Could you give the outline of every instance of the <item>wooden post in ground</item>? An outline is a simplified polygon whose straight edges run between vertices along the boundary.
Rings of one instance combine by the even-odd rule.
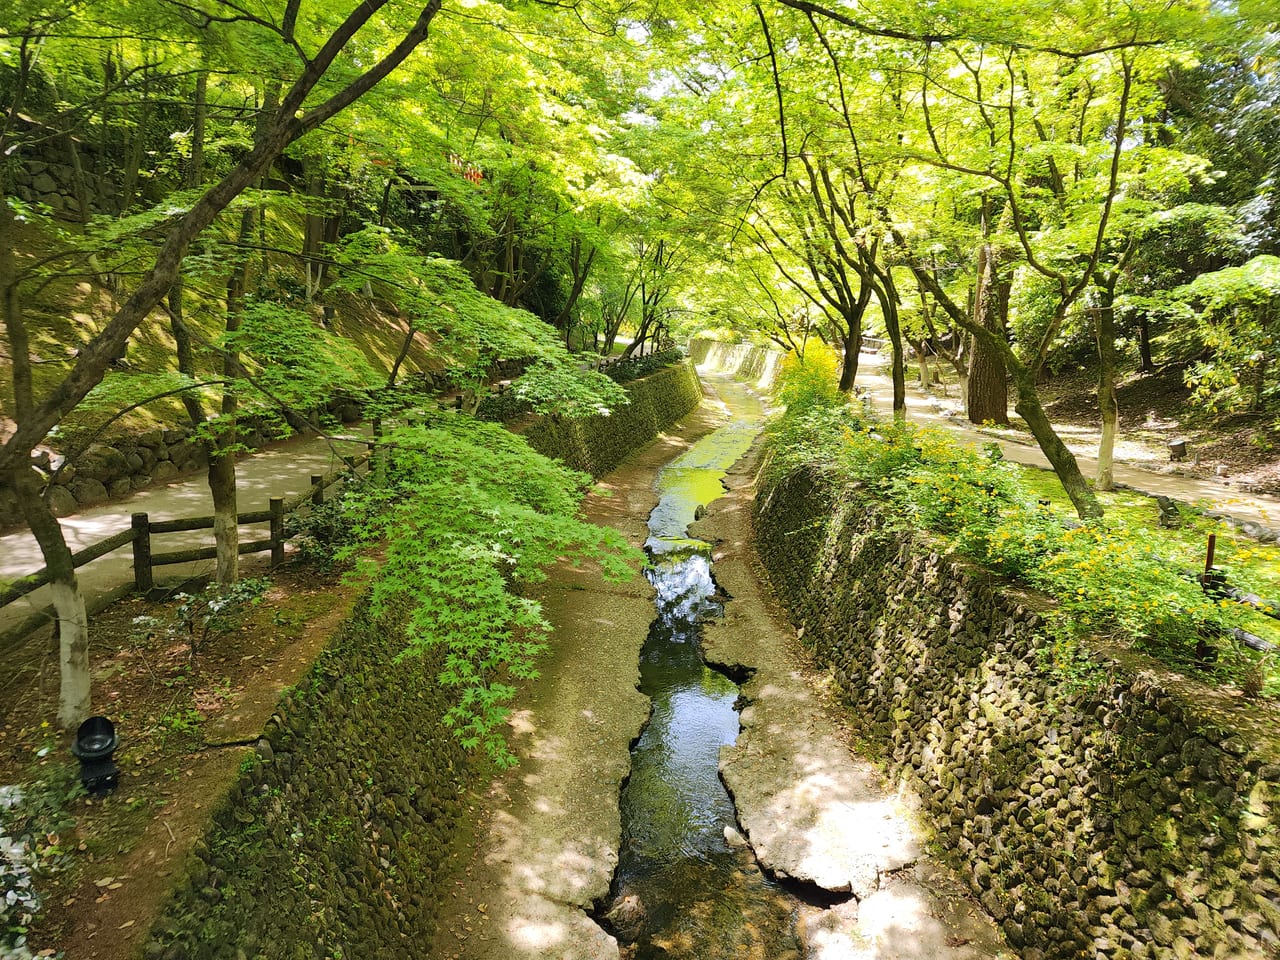
[[[270,522],[271,560],[271,567],[280,566],[284,561],[284,499],[280,497],[273,497],[269,499]]]
[[[150,527],[148,514],[144,512],[132,513],[131,522],[133,534],[132,546],[135,589],[140,593],[146,594],[152,590],[154,585],[151,557]]]
[[[324,487],[323,485],[324,477],[320,475],[311,475],[310,479],[313,490],[312,489],[311,501],[314,505],[318,506],[322,504],[324,499]]]

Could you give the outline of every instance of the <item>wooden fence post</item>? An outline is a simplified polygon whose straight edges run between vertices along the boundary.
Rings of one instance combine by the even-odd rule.
[[[150,527],[148,514],[144,512],[132,513],[131,522],[133,534],[132,546],[135,589],[139,592],[145,594],[151,591],[154,585],[151,557]]]
[[[311,498],[312,504],[318,506],[323,504],[324,496],[324,477],[320,475],[311,475],[310,479],[313,490]]]
[[[284,499],[280,497],[273,497],[269,499],[270,522],[271,560],[271,566],[276,567],[284,562],[284,548],[285,544],[284,535]]]

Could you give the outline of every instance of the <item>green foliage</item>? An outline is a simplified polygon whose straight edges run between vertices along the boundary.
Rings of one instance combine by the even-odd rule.
[[[48,739],[37,751],[27,775],[21,784],[0,786],[0,892],[0,955],[31,956],[23,950],[29,927],[42,907],[42,898],[36,887],[40,879],[70,866],[73,844],[69,841],[76,823],[68,808],[70,803],[84,793],[74,764],[57,761],[51,756],[57,748],[57,738],[50,732]]]
[[[268,578],[245,578],[228,587],[210,584],[195,594],[179,593],[174,598],[177,604],[171,617],[137,616],[133,622],[135,632],[166,637],[187,643],[190,658],[195,659],[208,643],[228,634],[238,626],[249,611],[261,598],[270,586]]]
[[[598,372],[584,369],[571,357],[543,358],[534,363],[513,386],[513,393],[535,413],[564,415],[572,418],[596,415],[608,416],[612,409],[630,403],[627,394],[614,380]]]
[[[245,365],[251,368],[251,381],[243,385],[243,393],[257,396],[263,413],[288,409],[303,410],[313,408],[336,396],[360,397],[381,379],[354,344],[323,329],[303,310],[274,301],[250,298],[243,311],[239,330],[224,335],[219,346],[237,353]]]
[[[295,555],[299,562],[312,566],[323,572],[329,572],[343,566],[338,557],[339,552],[346,546],[351,527],[348,507],[343,501],[351,483],[344,483],[320,505],[312,505],[288,514],[285,519],[285,535],[295,549]]]
[[[602,371],[614,382],[621,384],[645,377],[665,367],[679,362],[684,359],[684,352],[678,349],[658,351],[642,356],[607,364]]]
[[[1208,359],[1195,363],[1187,372],[1187,383],[1194,388],[1194,396],[1211,409],[1261,409],[1280,398],[1280,364],[1276,360],[1280,345],[1280,258],[1266,255],[1255,257],[1242,266],[1226,268],[1198,276],[1193,282],[1173,292],[1175,297],[1200,307],[1197,328],[1203,342],[1213,351]]]
[[[839,406],[848,399],[839,391],[838,359],[832,350],[824,344],[814,343],[808,346],[803,357],[793,352],[785,356],[779,376],[778,399],[791,412],[802,414],[812,409]]]
[[[457,414],[437,414],[425,424],[398,428],[384,437],[384,464],[357,486],[352,486],[339,501],[348,542],[335,553],[339,563],[353,559],[368,545],[382,544],[377,560],[358,560],[358,571],[371,579],[374,615],[394,603],[407,602],[410,654],[443,644],[449,650],[440,680],[459,689],[459,699],[446,718],[467,748],[482,747],[502,766],[514,762],[500,731],[515,682],[536,676],[535,661],[548,640],[549,628],[536,601],[521,594],[521,586],[545,579],[544,567],[561,559],[598,562],[608,580],[627,578],[637,555],[617,532],[583,522],[576,511],[590,479],[532,451],[521,438],[500,427]]]
[[[1240,625],[1243,614],[1238,605],[1211,601],[1168,555],[1168,544],[1151,536],[1150,530],[1121,515],[1070,528],[1040,502],[1021,479],[1019,466],[957,445],[944,431],[867,420],[850,409],[831,406],[789,411],[773,428],[770,470],[779,473],[814,463],[869,488],[904,530],[924,529],[941,539],[951,552],[1043,591],[1057,601],[1049,617],[1062,663],[1078,670],[1078,641],[1085,636],[1101,636],[1128,643],[1182,668],[1215,670],[1232,679],[1241,679],[1250,664],[1245,653],[1218,642],[1226,629]]]

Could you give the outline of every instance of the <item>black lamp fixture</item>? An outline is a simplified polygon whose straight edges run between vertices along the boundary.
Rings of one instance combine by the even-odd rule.
[[[81,781],[91,795],[102,796],[114,790],[118,784],[119,770],[112,757],[119,744],[119,738],[111,721],[104,716],[93,716],[84,721],[78,728],[71,751],[81,762]]]

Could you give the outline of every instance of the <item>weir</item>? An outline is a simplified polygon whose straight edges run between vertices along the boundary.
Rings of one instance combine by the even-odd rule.
[[[721,613],[723,600],[711,573],[711,545],[687,534],[699,508],[722,495],[725,471],[744,454],[760,429],[763,412],[761,402],[741,386],[718,378],[717,388],[727,398],[733,419],[666,466],[658,477],[660,501],[649,517],[649,578],[655,587],[657,613],[641,655],[641,692],[652,699],[651,719],[633,749],[631,775],[622,792],[622,846],[608,902],[601,907],[600,920],[628,948],[623,955],[638,958],[799,957],[795,934],[796,902],[784,889],[764,876],[738,832],[734,805],[718,776],[719,749],[734,743],[739,731],[737,683],[706,666],[698,650],[701,623]]]

